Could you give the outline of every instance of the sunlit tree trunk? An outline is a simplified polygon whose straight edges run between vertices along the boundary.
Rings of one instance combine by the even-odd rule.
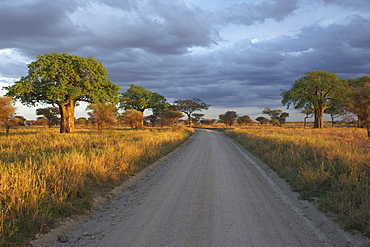
[[[70,133],[74,132],[74,117],[75,105],[75,101],[71,101],[68,103],[59,105],[61,117],[60,129],[60,133]]]
[[[324,114],[324,109],[315,109],[314,112],[314,128],[323,128],[324,124],[323,122]]]

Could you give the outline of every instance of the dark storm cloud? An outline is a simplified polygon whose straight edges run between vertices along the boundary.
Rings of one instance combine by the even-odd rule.
[[[235,4],[227,8],[221,9],[214,14],[216,23],[221,21],[223,22],[235,24],[251,25],[257,23],[261,23],[269,19],[272,19],[276,21],[280,21],[284,19],[288,16],[292,14],[297,8],[297,0],[272,0],[268,1],[264,1],[255,3],[243,3]]]
[[[208,46],[215,42],[212,37],[217,34],[202,16],[202,15],[195,10],[184,7],[173,7],[172,11],[165,12],[161,7],[156,4],[155,6],[145,6],[157,15],[150,14],[145,11],[139,11],[133,16],[117,20],[110,26],[108,22],[104,30],[97,29],[92,32],[96,38],[92,40],[101,46],[110,49],[141,49],[148,52],[157,53],[161,55],[166,54],[178,55],[187,53],[189,48],[196,46]]]
[[[328,0],[301,1],[295,0],[282,0],[250,1],[217,8],[214,12],[194,6],[187,5],[181,0],[137,0],[71,1],[54,0],[0,1],[0,49],[9,49],[34,61],[36,55],[42,55],[49,52],[66,52],[81,56],[92,56],[103,63],[109,73],[109,79],[126,90],[130,84],[136,84],[163,95],[171,101],[179,99],[200,98],[214,107],[231,108],[244,107],[283,108],[280,103],[281,89],[285,90],[307,71],[320,70],[336,73],[346,78],[359,76],[369,73],[370,63],[370,17],[367,11],[370,2],[363,0],[346,1]],[[309,15],[300,18],[312,18],[303,26],[289,34],[254,40],[253,34],[240,35],[237,41],[228,41],[225,32],[229,27],[253,27],[268,22],[280,22],[282,27],[300,19],[294,15],[309,10],[311,6],[336,6],[341,12],[340,22],[315,19]],[[27,69],[24,63],[3,55],[1,56],[0,77],[18,78],[26,73]],[[342,13],[349,10],[347,15]]]
[[[78,34],[77,30],[68,17],[68,13],[72,12],[77,9],[77,5],[74,1],[70,1],[66,5],[64,1],[43,1],[39,0],[33,1],[21,1],[16,0],[12,1],[0,1],[0,29],[1,33],[0,48],[14,48],[19,50],[23,53],[30,56],[39,54],[38,52],[42,51],[46,48],[54,49]]]

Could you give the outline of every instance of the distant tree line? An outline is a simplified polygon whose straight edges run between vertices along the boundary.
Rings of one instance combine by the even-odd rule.
[[[270,119],[262,116],[256,118],[255,121],[251,119],[249,115],[243,115],[239,116],[236,112],[237,111],[228,111],[224,114],[220,114],[218,122],[223,123],[228,127],[232,127],[234,124],[238,124],[240,126],[248,126],[255,125],[256,122],[261,125],[272,124],[270,125],[277,126],[281,126],[281,125],[286,123],[286,118],[290,117],[289,116],[289,113],[284,112],[280,109],[273,110],[269,108],[265,108],[262,112],[262,113],[270,116]]]
[[[172,106],[167,102],[164,96],[149,91],[142,87],[132,84],[124,94],[119,93],[120,87],[107,79],[107,72],[104,66],[92,57],[86,58],[76,56],[65,53],[49,53],[42,56],[37,56],[37,60],[27,65],[29,73],[11,86],[3,88],[8,91],[4,99],[19,100],[25,105],[34,106],[39,103],[52,104],[53,107],[38,109],[36,113],[44,117],[37,120],[48,122],[49,126],[59,123],[61,133],[69,133],[74,132],[75,122],[74,115],[76,104],[81,101],[89,103],[88,110],[92,110],[89,114],[91,121],[95,123],[100,130],[109,123],[116,122],[127,123],[132,127],[140,127],[143,123],[143,112],[147,109],[152,109],[153,115],[149,119],[153,123],[160,120],[162,125],[175,123],[178,118],[182,117],[182,111],[189,117],[188,122],[191,127],[191,114],[196,111],[200,111],[210,106],[199,99],[195,98],[188,100],[178,100]],[[2,115],[7,115],[6,119],[2,117],[1,122],[6,125],[8,120],[15,113],[15,108],[8,112],[2,111]],[[127,111],[119,116],[117,109],[117,108]],[[13,102],[6,107],[14,106]],[[141,112],[140,117],[135,111]],[[133,122],[134,120],[142,123]]]
[[[165,97],[157,93],[148,91],[143,87],[132,84],[126,92],[120,93],[120,87],[107,79],[107,72],[104,66],[92,57],[86,58],[70,55],[66,53],[49,53],[42,56],[37,56],[37,60],[28,65],[28,74],[11,86],[3,88],[7,91],[6,97],[2,97],[0,121],[6,128],[8,132],[14,121],[22,121],[20,118],[16,119],[13,99],[29,106],[34,106],[39,103],[50,104],[54,107],[36,109],[36,115],[41,116],[37,121],[46,123],[50,126],[60,124],[60,133],[69,133],[74,131],[75,122],[74,113],[76,104],[81,101],[89,103],[89,122],[97,125],[101,131],[107,124],[118,123],[127,123],[131,128],[140,127],[147,123],[154,125],[172,125],[185,114],[188,118],[187,124],[211,123],[215,120],[202,119],[204,115],[195,112],[209,109],[209,105],[197,98],[178,100],[172,104],[168,103]],[[352,115],[357,117],[358,127],[366,127],[370,138],[370,104],[369,100],[370,90],[370,76],[364,76],[353,79],[343,79],[334,74],[321,71],[312,71],[307,73],[296,81],[289,90],[281,92],[282,104],[300,110],[307,118],[314,116],[314,128],[323,128],[323,113],[331,114],[332,119],[339,116]],[[256,119],[261,125],[269,123],[276,125],[284,124],[289,114],[279,109],[273,110],[267,108],[261,113],[269,115],[270,119],[261,116]],[[253,122],[248,115],[238,116],[233,110],[219,116],[219,121],[231,127],[234,123],[243,124],[249,124]],[[149,108],[153,114],[145,118],[143,112]],[[117,111],[121,109],[125,111],[122,115]]]
[[[200,111],[204,109],[208,109],[209,105],[205,104],[202,100],[195,98],[187,100],[179,100],[172,104],[168,103],[165,97],[157,93],[153,93],[141,86],[131,84],[129,89],[120,96],[119,101],[119,105],[117,106],[110,102],[100,102],[88,105],[87,109],[89,118],[82,117],[75,120],[74,122],[79,125],[96,125],[99,132],[102,133],[103,129],[112,125],[128,125],[131,129],[140,128],[145,125],[162,127],[167,126],[172,126],[185,116],[182,111],[191,117],[187,121],[190,127],[192,122],[199,123],[204,114],[192,113],[195,111]],[[36,120],[26,121],[22,116],[24,125],[47,125],[50,127],[61,123],[61,117],[60,108],[56,107],[48,107],[36,109],[36,115],[40,116]],[[11,126],[16,126],[15,121],[5,121],[5,119],[17,119],[17,116],[13,117],[15,110],[14,103],[11,97],[0,97],[0,108],[4,116],[0,118],[0,122],[7,123],[7,134]],[[152,110],[152,115],[145,117],[143,113],[148,109]],[[125,112],[119,113],[120,108]]]

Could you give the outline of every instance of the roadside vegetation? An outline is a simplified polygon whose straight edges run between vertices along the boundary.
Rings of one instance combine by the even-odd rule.
[[[322,210],[335,213],[337,218],[347,230],[357,230],[370,237],[370,141],[367,137],[366,129],[342,128],[313,129],[268,127],[259,126],[241,129],[227,130],[226,134],[236,140],[245,148],[264,161],[291,185],[296,191],[300,192],[302,198],[316,202]]]
[[[93,130],[79,129],[74,133],[61,135],[56,128],[49,129],[31,128],[16,129],[8,136],[0,132],[0,246],[15,246],[21,241],[35,233],[45,231],[51,227],[57,218],[83,212],[90,209],[94,194],[108,190],[118,185],[130,176],[172,151],[191,136],[192,130],[178,127],[178,128],[135,130],[110,130],[100,134]]]

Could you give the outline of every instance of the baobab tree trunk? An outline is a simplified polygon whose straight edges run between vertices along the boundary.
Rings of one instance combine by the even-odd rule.
[[[74,117],[75,105],[75,101],[71,101],[68,103],[64,104],[60,104],[59,107],[61,116],[60,129],[60,133],[70,133],[74,132]]]
[[[324,109],[315,109],[314,112],[314,128],[323,128],[324,124],[323,122],[324,114]]]

